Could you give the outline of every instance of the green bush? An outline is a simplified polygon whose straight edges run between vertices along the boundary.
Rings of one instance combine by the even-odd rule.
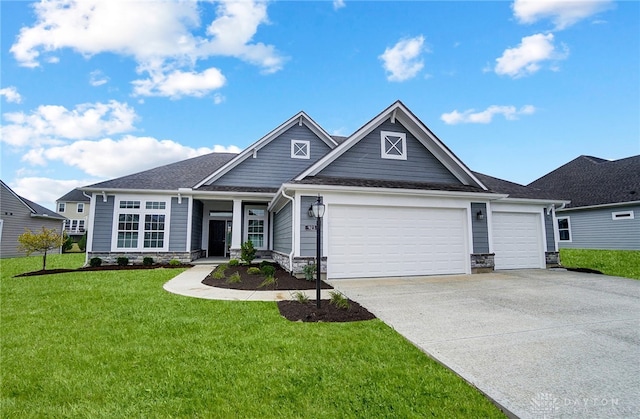
[[[314,264],[309,264],[304,266],[303,271],[305,278],[307,281],[311,281],[314,279],[316,272],[316,265]]]
[[[251,241],[247,241],[241,244],[241,257],[242,261],[246,264],[251,264],[251,262],[255,259],[256,255],[256,250],[252,242]]]
[[[339,292],[335,291],[331,291],[330,294],[330,304],[332,304],[341,309],[347,309],[347,311],[350,307],[348,300],[344,295]]]
[[[304,293],[300,291],[296,291],[293,295],[294,299],[300,303],[305,303],[309,301],[309,297]]]
[[[259,286],[259,288],[265,287],[271,285],[277,284],[277,280],[275,277],[271,276],[267,276],[261,283]]]
[[[211,275],[214,279],[224,279],[225,277],[225,272],[229,265],[225,264],[221,264],[215,269]]]
[[[247,273],[251,275],[257,275],[261,274],[261,272],[260,268],[256,267],[250,267],[247,269]]]
[[[228,283],[239,283],[241,282],[241,278],[239,273],[237,272],[236,272],[230,276],[227,280]]]
[[[78,246],[81,251],[83,252],[86,250],[87,238],[87,234],[85,231],[85,233],[78,242]]]
[[[172,266],[179,266],[183,264],[177,259],[173,259],[169,261],[169,265]]]
[[[275,274],[276,268],[273,266],[269,264],[266,264],[260,267],[261,274],[262,273],[265,277],[274,276]]]
[[[143,260],[143,265],[146,266],[150,266],[154,264],[154,259],[151,257],[144,257]]]
[[[228,262],[228,266],[238,266],[240,263],[241,262],[237,259],[232,259]]]
[[[92,267],[100,267],[102,264],[102,259],[98,257],[94,257],[90,259],[89,264]]]
[[[67,252],[71,250],[73,246],[73,242],[74,243],[71,237],[65,233],[64,234],[65,239],[62,248],[63,248],[63,252]]]
[[[127,266],[129,263],[129,258],[127,257],[118,257],[117,260],[117,264],[120,266]]]
[[[265,266],[270,266],[272,265],[271,262],[270,262],[266,260],[262,260],[259,264],[259,267],[262,268]]]

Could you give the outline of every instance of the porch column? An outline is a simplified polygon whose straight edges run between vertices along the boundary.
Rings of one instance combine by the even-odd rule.
[[[233,199],[233,210],[232,231],[231,250],[240,250],[242,241],[242,199]]]

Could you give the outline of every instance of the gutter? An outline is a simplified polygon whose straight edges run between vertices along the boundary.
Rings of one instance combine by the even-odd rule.
[[[292,249],[289,255],[289,272],[292,272],[293,268],[293,257],[295,250],[295,211],[294,213],[295,207],[295,202],[294,198],[287,195],[286,194],[284,189],[281,189],[281,193],[283,197],[291,201],[292,205],[292,218],[291,216],[292,222]]]

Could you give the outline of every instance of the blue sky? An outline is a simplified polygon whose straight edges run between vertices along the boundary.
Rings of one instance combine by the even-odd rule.
[[[302,109],[331,134],[349,135],[397,99],[402,101],[472,170],[525,184],[582,154],[614,159],[640,154],[640,2],[603,0],[573,1],[557,0],[476,2],[400,1],[273,1],[196,1],[52,0],[47,2],[1,1],[1,75],[0,82],[2,179],[20,195],[53,209],[55,199],[73,188],[214,151],[240,151]]]

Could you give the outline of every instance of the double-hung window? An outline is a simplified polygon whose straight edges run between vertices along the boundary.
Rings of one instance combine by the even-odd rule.
[[[77,213],[83,213],[84,211],[84,203],[78,203],[77,206]]]
[[[144,201],[136,200],[127,200],[123,199],[118,202],[116,212],[116,227],[114,233],[115,250],[162,251],[168,248],[166,228],[168,219],[167,201],[161,200],[148,200]]]
[[[570,221],[569,217],[562,217],[564,218],[559,218],[557,219],[558,227],[559,241],[570,242],[571,240]]]
[[[245,239],[251,241],[256,249],[267,249],[267,244],[266,236],[267,228],[267,213],[266,206],[245,206]]]

